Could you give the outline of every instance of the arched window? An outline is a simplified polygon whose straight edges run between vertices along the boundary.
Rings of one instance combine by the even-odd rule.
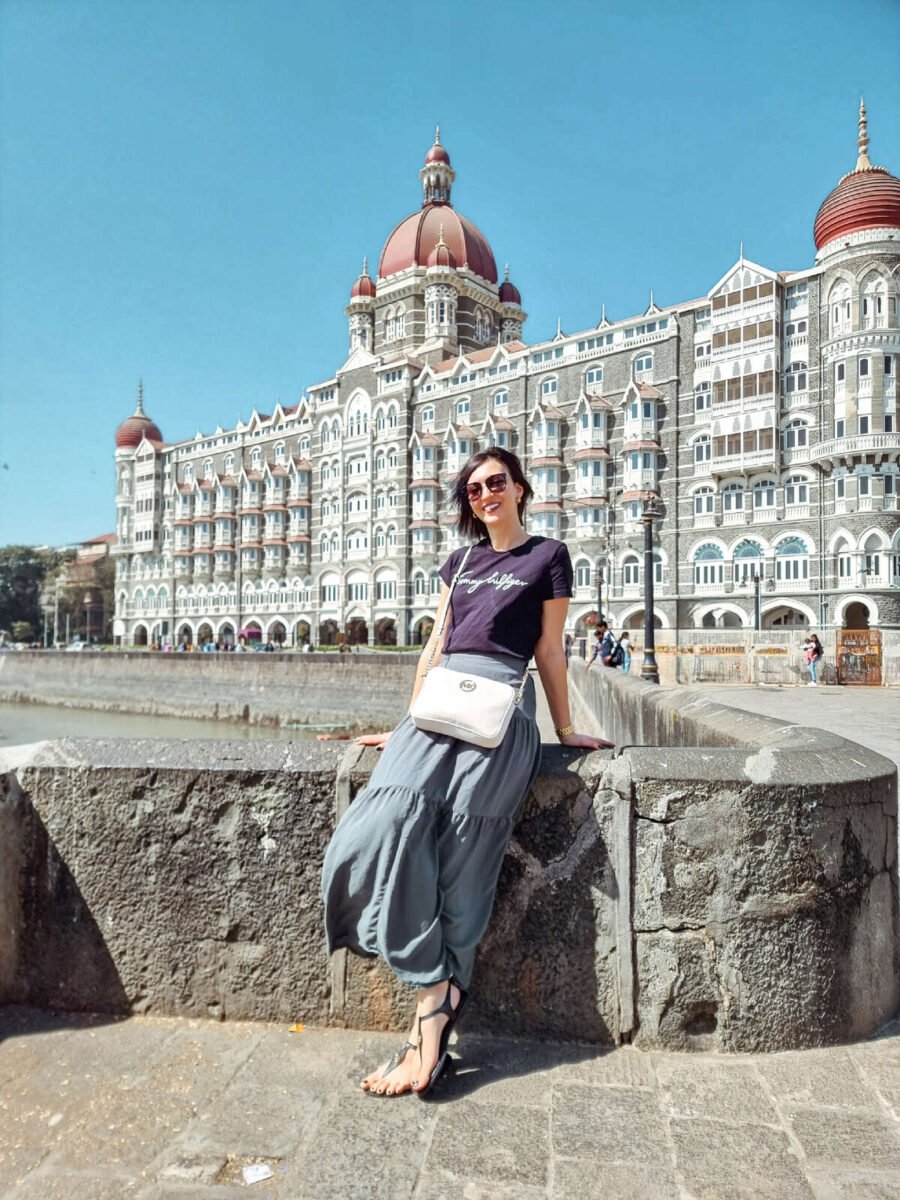
[[[799,361],[790,364],[784,371],[784,381],[785,393],[789,395],[794,392],[807,391],[807,362]]]
[[[210,458],[204,461],[203,468],[203,472],[204,478],[208,480],[213,478],[213,460]]]
[[[744,507],[744,489],[742,484],[736,483],[731,483],[722,488],[723,504],[723,512],[733,512],[742,511]]]
[[[229,453],[226,457],[224,463],[224,471],[226,475],[233,476],[235,468],[235,457],[233,453]]]
[[[696,586],[722,585],[724,581],[724,555],[720,547],[710,543],[699,546],[694,555],[694,581]]]
[[[831,332],[849,327],[851,319],[851,293],[849,284],[845,281],[837,281],[829,294],[829,315]]]
[[[413,578],[413,585],[414,595],[417,601],[422,601],[427,597],[428,591],[428,582],[427,577],[424,572],[417,572]]]
[[[284,441],[279,441],[274,448],[274,454],[276,462],[283,463],[285,456],[285,445]]]
[[[394,337],[399,340],[406,336],[406,315],[404,305],[399,305],[394,316]]]
[[[640,558],[636,555],[630,555],[623,560],[622,570],[623,572],[623,586],[637,586],[640,582]]]
[[[774,508],[775,504],[775,483],[771,480],[759,480],[753,484],[753,491],[754,511],[759,512],[759,511]]]
[[[581,559],[576,562],[575,567],[575,586],[578,588],[589,588],[591,584],[592,567],[588,561]]]
[[[775,566],[776,580],[786,582],[808,580],[809,576],[809,551],[805,543],[800,537],[790,536],[781,540],[775,547]]]
[[[395,429],[398,422],[398,412],[396,404],[391,404],[388,409],[387,416],[388,429]]]
[[[783,429],[782,436],[783,449],[788,450],[805,447],[809,445],[808,436],[809,431],[807,422],[801,419],[794,419]]]
[[[886,307],[885,303],[886,287],[884,279],[878,273],[872,272],[864,280],[861,288],[860,303],[860,314],[863,327],[872,327],[883,323],[883,316]]]
[[[456,402],[455,411],[457,421],[465,421],[469,417],[471,409],[471,402],[469,397],[462,397]]]
[[[761,579],[764,575],[764,555],[762,547],[759,543],[751,539],[744,539],[735,549],[733,555],[733,578],[735,583],[745,583],[755,575]]]
[[[262,452],[259,447],[255,447],[251,452],[251,465],[255,470],[260,468],[262,461]]]
[[[492,406],[495,411],[508,409],[509,395],[508,389],[502,388],[495,392],[492,398]]]
[[[785,503],[788,505],[807,505],[809,501],[808,479],[800,475],[793,475],[788,478],[785,483]]]
[[[184,481],[191,481],[193,478],[193,465],[190,463],[186,463],[184,469]]]
[[[604,368],[602,364],[596,364],[586,371],[584,377],[584,386],[585,390],[601,388],[603,381]]]
[[[423,408],[420,412],[420,427],[424,430],[429,430],[433,427],[435,414],[434,407],[429,405]]]
[[[646,379],[652,374],[653,366],[653,354],[644,354],[638,356],[634,361],[634,376],[636,380]]]
[[[558,380],[554,377],[545,379],[541,382],[541,396],[547,398],[556,396],[558,389]]]
[[[714,513],[714,489],[708,486],[697,489],[693,494],[694,500],[694,512],[695,516],[702,516]]]
[[[709,435],[703,435],[694,441],[694,460],[695,464],[699,464],[709,462],[711,458],[712,441]]]
[[[384,337],[385,341],[389,342],[394,340],[396,336],[396,328],[395,313],[393,308],[387,310],[384,320]]]

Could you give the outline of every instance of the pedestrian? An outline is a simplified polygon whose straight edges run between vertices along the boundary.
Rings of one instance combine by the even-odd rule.
[[[807,686],[817,686],[817,672],[818,664],[824,654],[824,648],[816,634],[809,634],[803,648],[804,656],[810,675],[810,679]]]
[[[566,634],[564,641],[564,649],[566,668],[568,672],[570,658],[572,654],[574,639],[571,634]]]
[[[622,663],[622,671],[626,674],[630,672],[632,653],[632,649],[629,635],[627,630],[623,631],[619,640],[624,656]]]
[[[412,1090],[424,1097],[445,1069],[450,1032],[466,1004],[477,946],[489,921],[497,880],[519,810],[538,771],[541,739],[535,719],[535,690],[527,666],[534,656],[560,743],[573,748],[594,749],[611,743],[576,732],[570,718],[562,634],[573,586],[571,561],[564,542],[525,533],[522,516],[533,491],[515,454],[497,447],[470,457],[452,488],[459,533],[478,542],[454,551],[442,567],[438,619],[420,657],[413,694],[415,703],[434,658],[450,671],[463,673],[464,692],[479,695],[477,680],[510,684],[520,699],[500,743],[492,748],[420,728],[408,714],[393,732],[364,736],[357,742],[385,749],[365,791],[352,803],[336,828],[323,863],[323,893],[328,947],[331,952],[343,947],[367,957],[381,956],[400,981],[416,990],[415,1013],[406,1041],[391,1059],[360,1082],[370,1094],[393,1097]],[[478,701],[472,700],[468,712],[479,711]]]
[[[595,632],[595,641],[591,657],[588,663],[588,669],[597,660],[603,665],[608,666],[613,665],[611,661],[616,647],[616,641],[606,622],[602,620],[597,624]]]

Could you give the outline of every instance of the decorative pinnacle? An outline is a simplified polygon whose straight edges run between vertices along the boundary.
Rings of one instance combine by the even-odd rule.
[[[440,134],[440,127],[437,123],[435,134],[435,145],[441,145]]]
[[[367,261],[367,256],[364,256],[362,266],[362,276],[368,276]]]
[[[864,100],[861,96],[859,115],[858,158],[855,170],[860,171],[871,169],[872,165],[868,156],[869,139],[867,129],[867,114]]]
[[[140,416],[144,416],[143,407],[143,389],[142,378],[139,382],[137,407],[135,415]]]
[[[509,281],[509,265],[508,262],[505,266],[505,281]]]
[[[442,222],[439,227],[439,237],[437,245],[440,246],[445,246],[446,244],[444,240],[444,226]]]

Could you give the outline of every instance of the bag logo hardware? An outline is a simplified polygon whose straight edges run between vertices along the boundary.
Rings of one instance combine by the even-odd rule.
[[[477,686],[473,680],[465,679],[460,682],[459,687],[462,691],[469,693],[475,690]]]

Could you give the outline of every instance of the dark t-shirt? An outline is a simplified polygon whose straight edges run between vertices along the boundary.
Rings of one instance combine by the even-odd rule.
[[[567,545],[557,540],[535,536],[513,550],[500,552],[493,550],[486,539],[472,548],[465,569],[451,595],[452,625],[444,635],[445,653],[503,653],[530,660],[542,630],[542,605],[545,600],[572,596],[573,571]],[[453,552],[440,570],[441,579],[449,586],[465,552],[465,547]]]

